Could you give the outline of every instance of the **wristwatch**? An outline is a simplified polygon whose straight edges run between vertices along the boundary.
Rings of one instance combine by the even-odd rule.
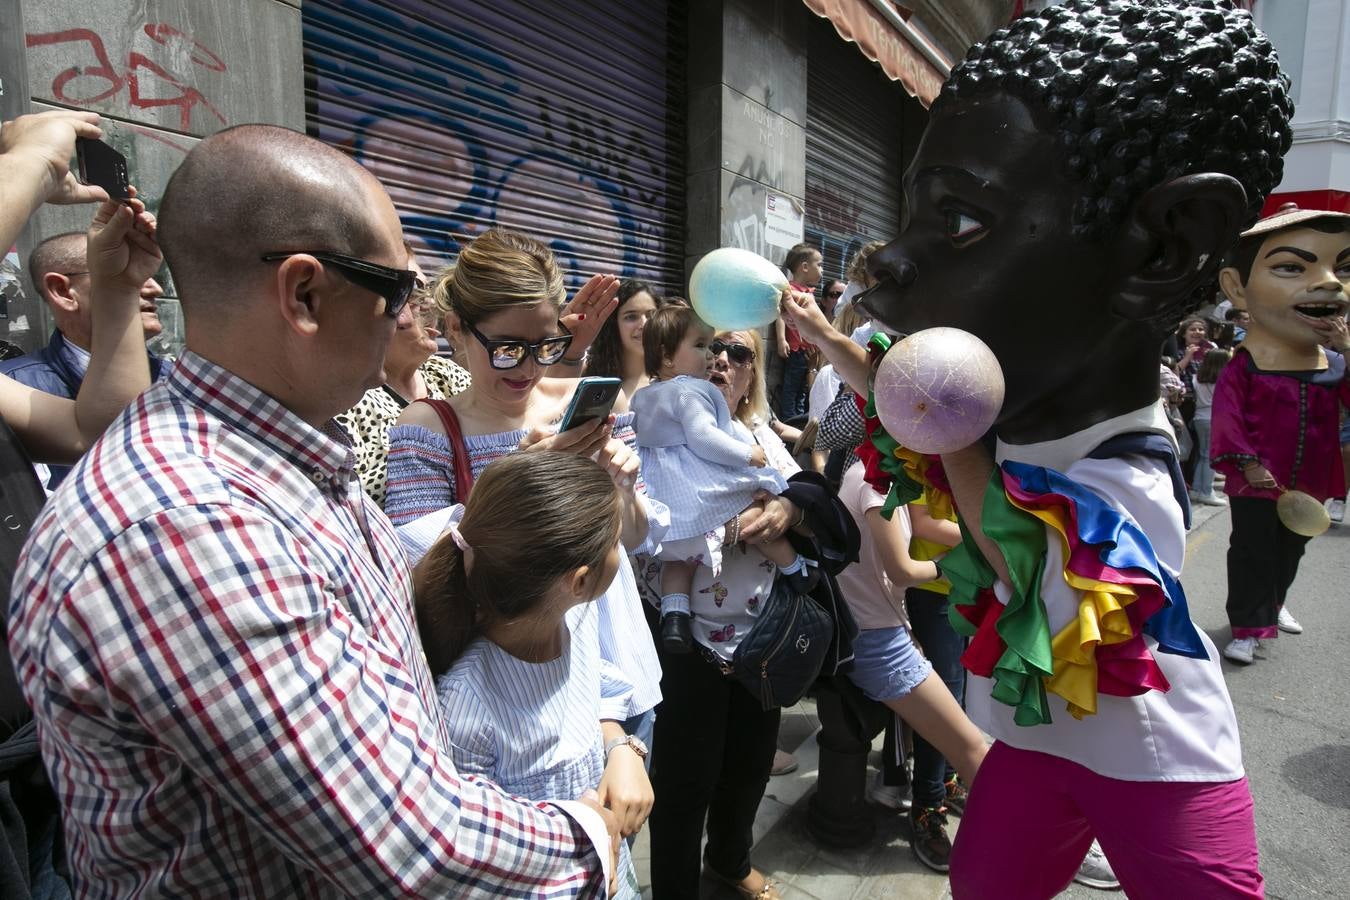
[[[641,759],[645,760],[649,752],[647,745],[640,739],[633,735],[625,735],[621,737],[615,738],[607,742],[604,747],[604,759],[607,764],[610,753],[615,749],[626,744]]]

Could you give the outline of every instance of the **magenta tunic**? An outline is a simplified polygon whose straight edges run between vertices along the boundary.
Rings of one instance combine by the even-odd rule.
[[[1225,493],[1237,497],[1278,499],[1279,491],[1252,488],[1241,473],[1241,465],[1254,460],[1267,468],[1282,487],[1304,491],[1320,501],[1345,496],[1346,486],[1339,445],[1339,406],[1350,406],[1350,382],[1346,377],[1346,358],[1327,349],[1328,368],[1322,371],[1269,372],[1258,369],[1249,352],[1239,349],[1220,375],[1214,394],[1210,453],[1215,470],[1226,474]]]

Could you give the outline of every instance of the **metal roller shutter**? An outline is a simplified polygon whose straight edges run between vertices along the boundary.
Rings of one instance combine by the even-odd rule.
[[[644,3],[636,8],[619,0],[575,0],[566,4],[520,0],[307,0],[302,4],[308,129],[313,136],[349,151],[381,179],[400,211],[406,234],[423,256],[450,260],[471,237],[495,225],[521,230],[549,243],[569,277],[569,292],[596,271],[645,278],[674,290],[683,279],[684,199],[684,0]]]
[[[822,249],[826,278],[841,277],[845,266],[860,247],[871,240],[890,240],[898,233],[901,214],[901,183],[911,141],[907,126],[916,140],[926,114],[922,107],[853,45],[841,39],[827,20],[813,17],[809,33],[806,153],[805,241]]]

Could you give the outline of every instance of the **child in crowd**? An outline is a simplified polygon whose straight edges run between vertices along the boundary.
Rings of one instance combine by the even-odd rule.
[[[1210,460],[1210,445],[1212,410],[1215,387],[1221,372],[1231,357],[1230,351],[1222,349],[1215,349],[1207,352],[1195,377],[1194,386],[1195,408],[1193,423],[1196,436],[1196,466],[1192,484],[1191,498],[1204,505],[1219,506],[1229,505],[1223,496],[1215,493],[1214,488],[1215,473]]]
[[[782,419],[789,420],[806,414],[813,347],[802,339],[794,324],[780,317],[774,322],[779,356],[783,360],[780,399],[778,411]],[[788,276],[792,290],[813,294],[822,277],[823,256],[818,249],[804,243],[793,246],[787,253],[782,268]]]
[[[687,307],[667,307],[653,313],[643,331],[645,363],[653,383],[638,391],[631,402],[642,470],[648,493],[671,509],[671,525],[658,556],[661,561],[661,639],[668,653],[689,653],[692,640],[689,592],[698,565],[720,570],[722,544],[736,542],[735,525],[728,541],[724,523],[739,522],[738,514],[752,505],[755,492],[765,490],[778,494],[787,487],[782,475],[766,465],[765,452],[732,416],[721,393],[706,380],[713,331]],[[784,537],[760,545],[761,552],[793,580],[793,588],[803,592],[811,588],[816,573]]]
[[[448,730],[454,764],[461,773],[487,776],[512,795],[574,799],[591,789],[615,813],[625,834],[635,834],[649,814],[653,800],[643,761],[648,751],[639,739],[625,735],[619,722],[599,719],[600,701],[632,690],[622,673],[599,656],[594,600],[604,592],[622,564],[620,495],[610,477],[596,463],[571,454],[541,452],[512,454],[488,466],[478,480],[466,506],[453,515],[446,534],[415,568],[414,585],[419,632],[436,685],[441,717]],[[627,842],[620,842],[619,898],[640,896]]]
[[[1225,473],[1232,520],[1228,565],[1227,611],[1233,636],[1223,655],[1236,663],[1251,664],[1259,640],[1304,630],[1285,604],[1308,538],[1291,530],[1279,518],[1276,502],[1284,490],[1299,490],[1322,502],[1345,496],[1346,486],[1338,438],[1340,406],[1350,404],[1350,381],[1344,354],[1350,349],[1345,314],[1350,305],[1350,214],[1293,208],[1263,219],[1243,235],[1219,277],[1224,293],[1251,316],[1243,344],[1218,381],[1213,404],[1212,455],[1216,469]]]
[[[865,482],[863,462],[854,463],[844,474],[838,496],[857,523],[861,536],[859,562],[842,570],[837,581],[861,630],[853,643],[854,661],[849,676],[870,699],[885,704],[928,740],[954,767],[967,784],[971,784],[986,751],[985,741],[910,636],[905,604],[906,588],[936,581],[941,574],[935,562],[915,560],[909,550],[913,533],[909,509],[898,505],[889,520],[880,514],[886,498]],[[947,872],[952,843],[946,833],[946,789],[942,779],[927,779],[921,784],[917,781],[910,815],[913,832],[911,847],[920,861],[934,870]],[[920,796],[919,787],[932,790],[931,796]]]

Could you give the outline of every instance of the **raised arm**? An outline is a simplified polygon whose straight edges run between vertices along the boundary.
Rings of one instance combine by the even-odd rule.
[[[107,194],[100,188],[80,185],[69,170],[69,161],[74,154],[76,137],[97,138],[101,136],[98,114],[84,111],[56,110],[19,117],[0,126],[0,252],[12,247],[32,214],[45,203],[75,203],[107,200]]]
[[[834,367],[837,374],[858,394],[866,397],[871,376],[869,359],[866,350],[834,328],[814,300],[809,294],[789,290],[784,291],[781,307],[784,315],[791,317],[799,332],[807,342],[814,344]]]
[[[128,204],[106,201],[97,212],[88,235],[88,262],[91,279],[92,326],[93,336],[90,365],[75,402],[31,389],[8,378],[0,378],[0,415],[13,428],[32,457],[40,461],[74,462],[98,437],[111,421],[150,383],[149,366],[139,312],[141,287],[163,261],[154,237],[155,223],[140,201],[134,199]]]

